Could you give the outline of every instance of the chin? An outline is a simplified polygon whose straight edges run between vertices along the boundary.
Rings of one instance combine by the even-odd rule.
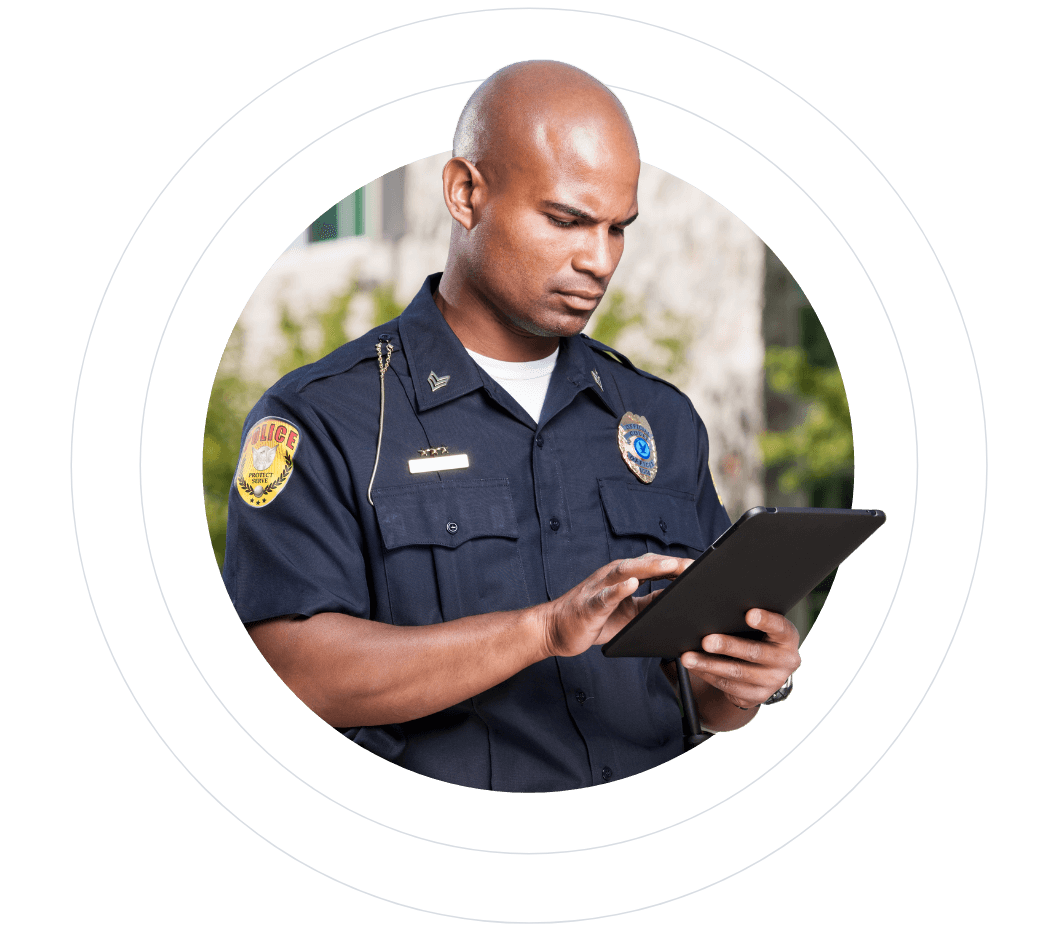
[[[519,327],[532,335],[541,337],[556,338],[575,336],[583,331],[589,321],[591,313],[581,316],[573,316],[549,317],[543,320],[526,320],[518,321]]]
[[[583,314],[550,310],[543,312],[535,308],[529,308],[527,312],[513,313],[509,311],[503,314],[508,326],[517,332],[543,338],[556,338],[576,335],[583,330],[591,316],[591,312]]]

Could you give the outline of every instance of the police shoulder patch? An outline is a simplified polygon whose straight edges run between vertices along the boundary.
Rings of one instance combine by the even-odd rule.
[[[267,417],[260,420],[248,431],[234,479],[236,488],[241,498],[251,507],[263,507],[272,501],[282,491],[289,479],[293,469],[293,463],[300,438],[300,432],[294,424],[278,418]]]

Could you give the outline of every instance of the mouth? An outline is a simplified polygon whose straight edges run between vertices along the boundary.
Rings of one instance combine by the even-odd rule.
[[[587,311],[594,310],[597,306],[604,294],[604,291],[586,291],[577,290],[575,291],[557,291],[558,295],[573,309],[583,311]]]

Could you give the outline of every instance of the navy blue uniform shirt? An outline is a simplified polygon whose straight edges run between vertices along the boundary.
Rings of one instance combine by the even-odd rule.
[[[262,507],[247,502],[232,483],[223,578],[242,622],[333,611],[397,625],[432,624],[491,611],[521,608],[555,599],[611,560],[652,552],[695,558],[730,524],[709,476],[707,432],[686,396],[667,383],[635,369],[586,336],[564,337],[538,424],[471,359],[436,307],[432,294],[441,275],[430,276],[402,316],[279,380],[249,413],[246,431],[267,417],[283,422],[298,440],[279,444],[283,457],[294,447],[286,483]],[[436,714],[404,724],[353,728],[345,735],[378,755],[422,774],[462,785],[508,791],[548,791],[594,785],[644,771],[682,752],[681,710],[657,659],[608,659],[594,646],[581,656],[543,660],[483,693]],[[618,446],[618,422],[626,410],[647,418],[656,440],[658,471],[652,484],[642,484],[626,465]],[[440,446],[469,456],[469,468],[411,475],[408,464],[423,449]],[[366,499],[378,441],[380,390],[376,343],[384,332],[395,350],[386,377],[384,426],[372,505]]]

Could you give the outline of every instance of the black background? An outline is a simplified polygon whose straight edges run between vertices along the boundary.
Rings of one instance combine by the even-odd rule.
[[[645,907],[640,917],[709,915],[720,903],[762,923],[800,913],[891,915],[946,883],[936,868],[965,862],[977,829],[959,789],[980,723],[952,699],[969,675],[959,635],[922,707],[915,710],[945,656],[969,590],[982,521],[986,453],[978,383],[962,322],[937,258],[967,315],[974,304],[974,201],[987,195],[989,181],[966,142],[984,79],[969,61],[940,50],[941,31],[909,37],[871,23],[837,36],[803,21],[765,42],[747,28],[698,35],[730,55],[648,26],[583,14],[510,12],[435,21],[362,43],[285,80],[195,150],[249,100],[306,63],[370,32],[368,26],[258,25],[252,37],[235,19],[144,29],[141,43],[71,51],[77,78],[57,111],[76,161],[78,209],[92,233],[76,259],[89,310],[70,317],[83,338],[70,363],[78,371],[74,432],[74,491],[79,552],[92,596],[83,600],[87,710],[67,738],[78,790],[64,825],[88,895],[120,913],[135,913],[138,889],[157,889],[159,912],[270,918],[292,901],[306,917],[340,906],[348,916],[426,917],[371,895],[425,911],[489,920],[573,920]],[[628,782],[554,797],[497,796],[429,782],[362,755],[350,779],[350,746],[297,706],[247,646],[216,573],[204,528],[199,471],[204,406],[224,341],[254,285],[297,232],[350,190],[394,167],[449,147],[454,119],[473,84],[416,97],[349,124],[295,159],[240,208],[241,201],[282,162],[341,121],[427,87],[479,79],[508,61],[526,57],[564,57],[619,88],[639,134],[643,159],[695,184],[740,215],[797,276],[831,338],[850,397],[856,441],[856,506],[886,509],[890,522],[846,567],[806,648],[795,695],[744,730]],[[414,840],[341,811],[271,762],[219,706],[182,649],[181,636],[210,684],[243,725],[309,783],[365,815],[437,843]],[[849,245],[780,171],[723,132],[642,94],[693,110],[749,143],[789,173],[834,221]],[[620,842],[599,852],[560,856],[504,856],[456,851],[442,843],[541,852]],[[144,544],[138,450],[147,384],[142,483],[151,553]],[[863,153],[799,98],[730,54],[766,71],[831,118]],[[685,825],[628,843],[733,795],[741,794]],[[862,153],[888,177],[932,243],[936,258],[909,214]],[[836,708],[830,709],[870,650],[872,654]],[[190,276],[206,245],[239,206]],[[754,866],[816,821],[809,832]]]

